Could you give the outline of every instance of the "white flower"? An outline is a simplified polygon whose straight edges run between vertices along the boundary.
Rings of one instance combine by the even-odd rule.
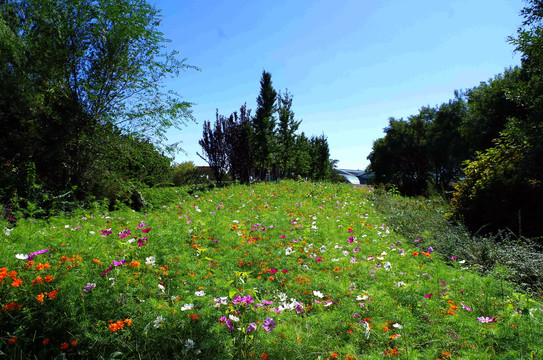
[[[406,283],[402,281],[400,281],[396,283],[396,287],[406,286]]]
[[[313,294],[318,297],[321,298],[325,297],[324,296],[324,294],[322,292],[318,291],[313,291]]]
[[[196,291],[195,294],[196,296],[201,297],[205,296],[205,292],[202,290],[200,291]]]
[[[195,305],[191,303],[189,304],[184,304],[181,309],[183,311],[191,310],[194,306]]]
[[[11,231],[14,229],[5,228],[4,230],[4,234],[7,236],[9,236]]]
[[[391,264],[390,262],[386,262],[384,265],[384,269],[387,271],[389,271],[391,268]]]
[[[162,292],[164,293],[165,292],[165,288],[162,284],[158,284],[158,287],[161,291]]]
[[[63,227],[67,228],[70,228],[70,225],[66,225]]]
[[[370,325],[366,322],[364,322],[365,332],[366,338],[369,339],[370,335]]]
[[[400,329],[404,328],[403,327],[402,325],[398,323],[394,323],[392,326],[395,328]]]
[[[154,320],[153,325],[155,328],[159,328],[162,324],[164,322],[164,318],[160,315]]]
[[[187,339],[185,343],[186,349],[187,350],[189,350],[193,348],[195,344],[195,342],[193,340],[189,339]]]
[[[358,301],[363,301],[368,299],[369,297],[366,295],[358,295],[356,299]]]
[[[289,247],[285,249],[285,254],[288,255],[289,255],[295,252],[294,250],[293,250]]]
[[[321,253],[326,251],[327,249],[328,248],[324,245],[322,245],[320,249],[320,251]]]
[[[24,254],[17,254],[15,255],[17,259],[23,260],[27,260],[28,259],[28,255]]]
[[[384,250],[381,254],[381,256],[385,256],[389,254],[385,251]]]
[[[146,257],[146,265],[155,265],[155,258],[152,256],[148,257]]]
[[[235,322],[239,322],[239,317],[235,316],[231,314],[229,315],[229,319]]]

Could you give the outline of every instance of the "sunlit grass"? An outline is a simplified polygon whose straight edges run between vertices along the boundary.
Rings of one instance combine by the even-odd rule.
[[[158,206],[141,213],[124,210],[109,213],[83,212],[71,218],[55,218],[48,221],[21,220],[14,229],[7,227],[0,239],[0,351],[9,358],[54,358],[63,354],[68,358],[183,359],[377,359],[393,357],[405,359],[516,359],[542,356],[543,306],[498,279],[480,276],[466,268],[461,257],[448,265],[438,259],[424,240],[404,238],[392,232],[378,215],[366,190],[349,186],[288,181],[279,183],[229,187],[190,194],[179,189],[157,189],[151,202]],[[29,261],[27,256],[44,250]]]

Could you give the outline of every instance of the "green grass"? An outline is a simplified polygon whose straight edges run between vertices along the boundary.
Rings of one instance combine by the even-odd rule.
[[[543,357],[542,335],[543,305],[519,291],[502,277],[482,276],[468,268],[460,252],[455,261],[444,261],[434,252],[428,253],[429,240],[402,236],[390,229],[374,204],[375,195],[351,186],[289,181],[191,192],[181,189],[156,189],[144,195],[156,206],[143,213],[122,209],[114,212],[84,211],[72,217],[20,221],[15,228],[5,227],[0,237],[0,355],[12,359],[230,359],[384,359],[535,359]],[[50,250],[34,256],[32,262],[16,258],[44,249]],[[492,321],[485,324],[477,320],[483,317]]]

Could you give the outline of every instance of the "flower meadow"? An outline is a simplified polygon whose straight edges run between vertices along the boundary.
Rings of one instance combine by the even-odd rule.
[[[460,257],[441,258],[438,249],[424,239],[406,239],[389,230],[375,210],[367,190],[348,185],[289,181],[231,187],[190,193],[181,188],[153,189],[161,204],[138,213],[127,209],[111,212],[84,209],[70,217],[20,221],[14,226],[5,225],[0,240],[0,356],[12,359],[387,359],[532,359],[543,358],[543,305],[501,279],[476,275]]]

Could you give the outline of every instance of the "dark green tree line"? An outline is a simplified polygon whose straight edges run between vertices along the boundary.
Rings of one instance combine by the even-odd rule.
[[[204,122],[203,137],[200,141],[204,155],[200,156],[208,163],[210,167],[223,174],[228,172],[233,179],[247,184],[252,180],[261,180],[284,178],[295,178],[299,176],[316,180],[332,180],[334,163],[330,159],[328,143],[325,136],[307,138],[304,133],[296,134],[301,121],[295,120],[292,108],[293,96],[287,91],[277,93],[272,87],[271,74],[264,71],[260,82],[261,87],[257,102],[258,107],[254,117],[250,116],[251,111],[246,109],[246,105],[241,107],[239,113],[235,112],[228,117],[217,114],[213,130],[209,122]],[[219,163],[216,159],[222,159]]]

